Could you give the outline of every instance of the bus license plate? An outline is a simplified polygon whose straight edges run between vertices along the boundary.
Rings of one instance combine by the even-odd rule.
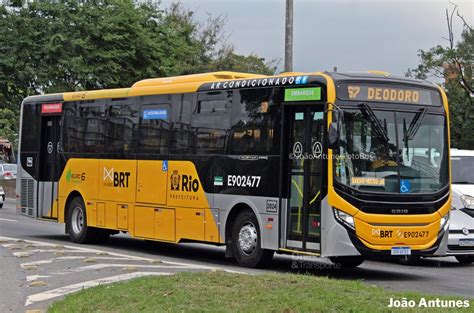
[[[391,255],[411,255],[411,248],[409,247],[392,247],[391,251]]]
[[[459,242],[459,246],[464,247],[474,247],[474,239],[460,239]]]

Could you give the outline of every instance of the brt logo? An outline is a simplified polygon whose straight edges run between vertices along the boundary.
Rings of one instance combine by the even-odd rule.
[[[372,235],[373,237],[386,238],[392,238],[393,234],[393,230],[388,230],[372,229]]]
[[[174,170],[170,177],[171,183],[171,190],[174,191],[178,191],[197,192],[199,189],[199,182],[197,179],[193,179],[193,177],[189,175],[180,175],[177,170]]]
[[[112,187],[119,187],[128,188],[129,184],[130,172],[122,172],[116,171],[112,168],[110,170],[104,167],[104,176],[103,174],[104,185]]]

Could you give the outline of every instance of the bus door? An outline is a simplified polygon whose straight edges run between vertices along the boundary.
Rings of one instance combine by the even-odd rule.
[[[39,171],[38,194],[38,211],[37,216],[39,217],[57,219],[57,198],[58,184],[59,162],[59,150],[61,149],[60,138],[60,124],[61,116],[57,115],[43,115],[41,119],[41,131],[40,154]]]
[[[319,252],[321,240],[321,195],[323,172],[323,139],[324,128],[323,118],[325,109],[321,106],[298,106],[286,105],[285,110],[285,120],[288,124],[286,128],[288,136],[288,189],[286,241],[286,248],[309,250]]]

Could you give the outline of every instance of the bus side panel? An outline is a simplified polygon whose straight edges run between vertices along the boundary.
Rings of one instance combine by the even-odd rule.
[[[167,161],[155,160],[139,160],[137,165],[138,167],[137,178],[136,201],[142,203],[150,203],[164,205],[166,204],[167,189],[168,181],[168,165]]]
[[[167,205],[176,209],[176,238],[178,241],[182,239],[189,239],[201,241],[205,241],[219,242],[220,238],[219,233],[218,221],[215,216],[211,211],[212,207],[212,196],[204,192],[203,184],[205,177],[199,177],[195,165],[189,161],[169,161],[167,166],[168,174],[168,183],[162,191],[167,193]]]
[[[100,200],[105,201],[113,201],[123,203],[135,203],[135,198],[136,184],[137,178],[136,174],[137,162],[136,160],[111,160],[105,159],[99,161],[98,180]]]
[[[98,199],[98,187],[99,177],[98,173],[99,169],[99,160],[89,159],[69,159],[63,171],[59,181],[58,200],[59,200],[58,221],[64,223],[67,198],[74,191],[79,192],[84,199],[86,207],[86,215],[92,217],[88,219],[90,226],[96,226],[95,218],[96,214],[95,209],[95,203],[89,204],[88,202]]]

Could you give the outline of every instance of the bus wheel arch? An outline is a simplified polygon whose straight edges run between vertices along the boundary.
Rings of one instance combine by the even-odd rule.
[[[226,218],[225,225],[225,242],[227,246],[226,253],[226,257],[233,257],[232,251],[228,251],[231,243],[232,243],[232,231],[234,223],[236,219],[240,212],[247,210],[251,211],[256,215],[258,220],[258,215],[255,209],[252,208],[252,206],[244,202],[240,202],[238,203],[233,205],[228,214]]]
[[[64,214],[65,232],[68,233],[69,233],[69,226],[70,226],[68,222],[70,211],[70,205],[73,200],[73,199],[78,198],[84,199],[80,193],[79,191],[75,190],[71,192],[70,192],[66,200],[64,208]]]
[[[248,267],[260,267],[264,266],[270,262],[273,256],[274,251],[268,250],[262,248],[263,242],[261,232],[261,223],[255,210],[250,205],[243,203],[235,204],[229,213],[226,222],[225,234],[226,246],[226,257],[234,257],[240,265]]]
[[[86,205],[84,199],[80,193],[76,191],[72,191],[69,195],[66,202],[65,215],[66,230],[71,240],[75,243],[83,243],[85,244],[90,243],[103,242],[107,240],[110,235],[110,231],[103,229],[87,226],[87,214]]]

